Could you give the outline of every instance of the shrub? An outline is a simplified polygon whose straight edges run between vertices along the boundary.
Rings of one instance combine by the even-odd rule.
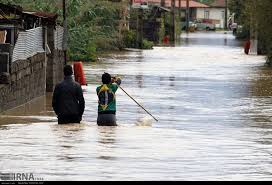
[[[145,39],[143,41],[143,48],[141,49],[153,49],[154,43]]]
[[[124,31],[123,34],[123,43],[124,47],[129,48],[136,48],[136,32],[131,30],[126,30],[128,31]]]

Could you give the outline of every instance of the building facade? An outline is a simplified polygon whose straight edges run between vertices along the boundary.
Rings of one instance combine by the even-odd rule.
[[[203,8],[197,8],[196,17],[196,19],[201,20],[205,19],[206,20],[210,20],[214,25],[215,23],[216,28],[222,28],[222,30],[225,26],[225,20],[226,12],[225,14],[226,8],[226,1],[224,0],[215,0],[209,7]],[[230,15],[230,11],[228,9],[227,16],[227,20]]]

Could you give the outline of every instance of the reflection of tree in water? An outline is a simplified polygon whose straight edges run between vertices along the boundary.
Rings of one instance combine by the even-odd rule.
[[[272,96],[272,72],[271,68],[267,67],[261,67],[258,71],[257,69],[257,74],[256,78],[252,83],[252,88],[251,93],[252,91],[252,96],[263,97],[267,97]]]
[[[257,70],[256,71],[256,75],[254,80],[252,80],[250,87],[250,99],[248,103],[248,107],[246,111],[243,111],[246,113],[247,119],[250,119],[250,126],[255,127],[269,129],[267,128],[272,128],[271,121],[272,121],[271,116],[272,100],[271,102],[272,90],[272,71],[270,68],[266,67],[262,67]]]
[[[232,120],[233,124],[238,125],[242,124],[242,128],[236,128],[242,130],[241,137],[246,137],[250,141],[255,142],[262,145],[271,145],[272,143],[271,135],[272,123],[271,125],[272,119],[271,115],[272,105],[272,98],[271,100],[272,92],[272,70],[268,68],[265,67],[255,68],[253,69],[251,74],[245,74],[249,77],[247,81],[240,81],[238,87],[234,90],[238,90],[236,92],[243,95],[236,98],[235,101],[235,109],[234,109],[238,116],[237,121],[236,119]],[[245,86],[247,89],[239,88],[239,86]],[[243,93],[243,89],[246,91]],[[243,78],[242,80],[247,80]],[[245,131],[245,135],[243,135]]]

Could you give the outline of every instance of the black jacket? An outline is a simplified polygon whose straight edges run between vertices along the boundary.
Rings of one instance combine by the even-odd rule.
[[[57,84],[54,90],[52,102],[52,106],[54,110],[57,115],[59,120],[71,117],[75,117],[79,119],[80,122],[84,112],[85,106],[85,101],[83,95],[82,89],[79,83],[75,82],[72,77],[73,76],[68,76],[64,78],[64,79],[61,83]],[[67,122],[69,121],[68,119]]]

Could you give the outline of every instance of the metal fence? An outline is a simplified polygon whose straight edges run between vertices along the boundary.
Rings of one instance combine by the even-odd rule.
[[[54,41],[55,49],[62,50],[63,50],[63,42],[64,36],[63,38],[64,34],[64,28],[60,26],[56,26],[56,29],[54,33]]]
[[[37,27],[39,28],[36,28],[25,31],[19,33],[18,38],[13,51],[12,62],[19,60],[25,60],[30,57],[34,56],[35,54],[45,52],[43,46],[43,31],[42,27]]]

